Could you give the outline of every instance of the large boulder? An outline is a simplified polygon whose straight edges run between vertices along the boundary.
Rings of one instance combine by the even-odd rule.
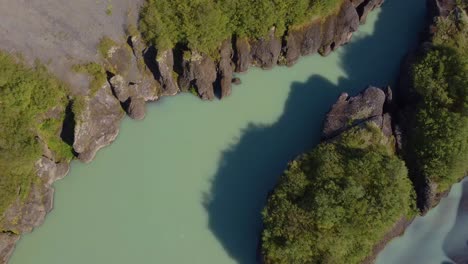
[[[145,101],[143,98],[139,97],[131,97],[128,101],[127,113],[131,118],[136,120],[140,120],[144,119],[146,110],[145,111],[146,105]]]
[[[98,91],[94,96],[90,97],[86,96],[76,104],[80,105],[75,108],[75,128],[73,148],[78,155],[78,158],[84,162],[90,162],[94,157],[97,151],[101,148],[108,145],[114,141],[119,131],[120,122],[124,115],[119,101],[114,96],[107,81]]]
[[[375,123],[382,128],[385,121],[385,132],[391,134],[391,120],[389,114],[388,116],[384,115],[384,107],[386,100],[386,96],[384,91],[375,87],[369,87],[361,93],[353,97],[351,97],[346,93],[341,94],[336,103],[332,107],[330,111],[327,115],[324,123],[322,137],[326,139],[332,138],[338,135],[352,127],[369,121]]]

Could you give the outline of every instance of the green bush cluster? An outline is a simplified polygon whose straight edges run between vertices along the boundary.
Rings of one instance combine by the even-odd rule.
[[[276,0],[196,0],[192,1],[176,0],[148,0],[140,13],[140,28],[146,41],[157,46],[161,50],[169,49],[180,43],[186,45],[191,49],[209,54],[213,53],[222,41],[233,35],[241,37],[259,38],[264,37],[274,25],[277,29],[276,34],[282,34],[290,26],[302,24],[318,16],[325,16],[336,10],[343,0],[298,0],[294,1]]]
[[[421,101],[416,108],[415,121],[409,134],[409,146],[408,151],[415,161],[416,171],[419,175],[438,184],[438,191],[443,192],[464,175],[468,169],[468,54],[466,47],[468,36],[468,28],[466,15],[462,13],[458,18],[453,14],[446,18],[438,18],[436,26],[437,30],[433,40],[434,46],[415,63],[412,72],[414,89],[421,98]]]
[[[72,159],[71,147],[64,143],[59,136],[64,116],[46,115],[47,112],[55,107],[63,111],[67,103],[65,86],[59,81],[51,76],[44,67],[38,64],[33,68],[28,67],[18,61],[13,57],[0,51],[0,176],[0,217],[10,203],[19,198],[27,197],[32,182],[37,179],[34,164],[41,157],[42,153],[40,141],[44,142],[55,155],[58,161]]]
[[[372,124],[362,128],[356,127],[343,134],[335,141],[322,143],[311,152],[301,156],[290,164],[268,201],[267,205],[263,212],[264,228],[262,236],[262,252],[266,263],[284,264],[295,263],[359,263],[371,253],[373,247],[392,227],[395,222],[404,216],[414,215],[414,198],[412,186],[407,176],[407,170],[403,162],[392,151],[379,128]]]

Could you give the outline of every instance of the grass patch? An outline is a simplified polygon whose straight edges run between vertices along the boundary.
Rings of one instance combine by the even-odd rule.
[[[90,90],[89,92],[90,96],[94,96],[105,83],[107,80],[107,75],[105,70],[103,66],[97,63],[91,62],[92,63],[77,65],[73,66],[73,70],[79,73],[83,73],[88,74],[91,78],[90,86]]]
[[[106,59],[109,58],[109,53],[112,48],[118,46],[116,42],[110,38],[106,36],[105,35],[100,41],[98,45],[98,50],[101,56]]]

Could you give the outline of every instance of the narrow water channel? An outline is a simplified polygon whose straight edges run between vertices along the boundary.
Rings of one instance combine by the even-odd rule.
[[[324,115],[341,92],[357,93],[369,84],[384,86],[395,81],[402,58],[409,48],[416,44],[418,33],[424,28],[425,0],[390,0],[378,11],[371,14],[366,23],[354,37],[352,42],[326,58],[315,56],[306,57],[292,68],[278,67],[270,71],[254,69],[241,76],[243,84],[235,87],[232,96],[223,101],[203,102],[189,94],[164,99],[149,106],[147,117],[142,123],[126,119],[123,123],[120,135],[115,143],[99,152],[92,164],[73,163],[70,175],[56,184],[55,208],[43,226],[21,239],[10,264],[73,264],[185,263],[217,264],[232,263],[255,263],[256,249],[261,226],[260,212],[271,189],[289,160],[318,143]]]

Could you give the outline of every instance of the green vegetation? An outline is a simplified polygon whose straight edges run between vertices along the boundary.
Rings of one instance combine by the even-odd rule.
[[[344,133],[335,141],[322,143],[311,152],[301,156],[290,164],[270,198],[263,214],[264,226],[262,250],[266,263],[284,264],[295,263],[359,263],[370,254],[373,246],[390,230],[394,223],[404,216],[414,215],[413,194],[412,186],[407,176],[407,170],[403,161],[396,156],[379,128],[372,124],[362,128],[356,127]]]
[[[104,85],[107,80],[107,75],[106,71],[103,66],[97,63],[91,62],[91,63],[79,65],[75,65],[73,68],[74,71],[87,74],[90,75],[91,79],[90,88],[90,94],[91,96],[95,95],[100,88]]]
[[[111,2],[111,0],[108,0],[108,2],[106,8],[106,14],[109,16],[111,16],[113,11],[113,6]]]
[[[64,117],[63,113],[67,103],[65,86],[59,81],[50,75],[44,67],[37,64],[34,68],[30,68],[19,62],[13,57],[0,51],[0,172],[0,217],[9,205],[18,198],[26,198],[32,183],[37,177],[35,173],[35,163],[42,155],[42,141],[55,155],[56,161],[70,160],[72,156],[71,147],[67,145],[60,139],[59,134]]]
[[[101,39],[99,44],[98,46],[98,50],[102,57],[106,59],[109,57],[109,51],[110,51],[112,47],[117,47],[118,45],[115,41],[110,38],[106,36]]]
[[[446,18],[438,18],[436,25],[437,30],[433,39],[434,47],[418,59],[413,68],[413,86],[421,100],[416,109],[413,127],[409,134],[408,153],[415,162],[415,169],[417,174],[438,184],[438,191],[445,191],[454,183],[461,178],[468,169],[468,53],[467,49],[468,29],[466,14],[462,12],[460,18],[453,14]]]
[[[323,17],[335,11],[342,0],[301,0],[295,1],[273,0],[259,0],[255,1],[247,0],[197,0],[193,1],[173,0],[148,0],[141,12],[140,28],[146,41],[157,46],[161,50],[168,49],[179,43],[187,45],[190,49],[209,54],[213,53],[222,41],[233,35],[254,38],[264,37],[272,27],[276,27],[276,34],[281,35],[290,26],[303,24],[317,17]]]

